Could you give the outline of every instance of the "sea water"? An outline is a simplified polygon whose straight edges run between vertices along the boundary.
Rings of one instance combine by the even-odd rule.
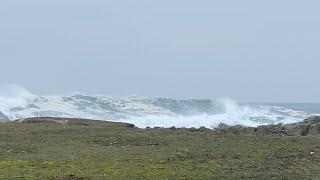
[[[81,93],[65,96],[42,96],[33,94],[25,89],[16,87],[0,92],[0,118],[13,120],[17,119],[33,117],[60,117],[83,118],[110,121],[131,123],[141,128],[152,127],[184,127],[188,128],[193,127],[198,128],[202,126],[209,128],[217,127],[221,122],[230,125],[256,126],[268,124],[284,124],[298,122],[312,115],[320,114],[320,104],[296,103],[239,103],[229,98],[205,99],[184,99],[162,98],[152,98],[132,96],[130,97],[113,97],[100,95],[98,96],[79,94]]]

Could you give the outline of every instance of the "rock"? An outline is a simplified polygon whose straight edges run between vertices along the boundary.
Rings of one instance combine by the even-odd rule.
[[[225,129],[225,128],[229,128],[229,126],[223,123],[220,123],[218,126],[218,128]]]
[[[238,125],[236,126],[229,126],[223,123],[220,123],[217,128],[213,130],[215,134],[224,135],[247,135],[268,136],[286,136],[284,135],[291,136],[320,136],[320,116],[314,116],[308,118],[301,122],[284,125],[280,124],[274,125],[266,125],[255,127],[257,128],[251,127],[246,127]]]
[[[176,130],[176,128],[177,127],[173,126],[168,129],[172,130]]]
[[[197,130],[202,131],[209,131],[209,129],[203,126],[202,126]]]
[[[227,135],[253,135],[255,131],[255,128],[251,127],[245,127],[240,125],[234,126],[229,126],[225,124],[221,123],[218,127],[214,129],[214,130],[216,134]]]
[[[127,124],[127,127],[134,128],[136,126],[133,124]]]
[[[189,131],[193,132],[197,132],[198,130],[198,129],[191,127],[193,128],[189,128]]]
[[[306,135],[311,136],[316,136],[320,135],[320,122],[319,124],[315,124],[310,126],[309,129],[308,134]]]
[[[254,135],[256,131],[256,128],[250,127],[243,127],[239,129],[239,134],[242,135]]]
[[[310,125],[302,124],[289,124],[284,126],[284,130],[285,130],[287,135],[290,136],[305,136],[309,133],[308,132]]]
[[[228,130],[229,130],[229,126],[225,125],[227,124],[221,123],[220,123],[217,128],[214,129],[214,132],[217,134],[222,134],[220,135],[227,134]]]
[[[245,127],[238,125],[236,126],[230,126],[228,130],[229,135],[230,133],[234,135],[240,135],[240,131]]]
[[[285,125],[283,128],[286,132],[288,136],[308,136],[306,135],[313,136],[320,135],[320,116],[313,116],[311,117],[310,117],[301,122],[292,124]]]
[[[320,116],[314,116],[309,118],[308,118],[301,122],[284,125],[280,124],[274,125],[265,125],[256,127],[247,127],[239,125],[233,126],[229,126],[223,123],[220,123],[213,131],[214,134],[221,135],[243,135],[270,136],[320,136]],[[212,130],[208,129],[204,127],[202,127],[198,129],[193,128],[187,129],[190,131],[212,131]]]
[[[220,123],[217,128],[214,129],[215,133],[218,134],[225,135],[226,134],[230,134],[230,129],[231,127],[223,123]]]
[[[198,128],[194,128],[194,127],[186,129],[189,131],[194,132],[199,132],[212,131],[212,130],[202,126],[202,127]]]
[[[287,133],[283,130],[282,124],[278,124],[276,125],[270,125],[258,126],[255,130],[255,134],[259,136],[274,135],[282,135]]]
[[[234,135],[254,135],[255,131],[255,128],[251,127],[247,127],[239,125],[235,126],[231,126],[228,131],[230,133]]]
[[[307,124],[319,124],[320,122],[320,116],[312,116],[308,118],[303,121],[302,123]]]

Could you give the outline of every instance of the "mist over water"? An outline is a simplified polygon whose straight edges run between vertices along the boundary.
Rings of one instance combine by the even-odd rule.
[[[1,88],[0,97],[0,118],[4,118],[12,120],[31,117],[69,117],[93,119],[110,121],[131,123],[141,128],[150,127],[201,127],[214,128],[220,123],[231,125],[255,126],[267,124],[290,123],[301,121],[305,118],[313,114],[319,113],[320,106],[314,107],[310,109],[311,105],[303,104],[298,105],[288,104],[237,104],[234,100],[227,98],[213,99],[191,99],[183,100],[179,99],[157,98],[133,97],[120,97],[98,96],[86,95],[78,93],[73,95],[65,96],[41,96],[30,93],[28,90],[17,86],[6,86]]]

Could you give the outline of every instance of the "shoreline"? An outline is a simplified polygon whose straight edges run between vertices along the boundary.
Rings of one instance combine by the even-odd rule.
[[[221,122],[218,127],[212,129],[204,127],[196,128],[179,128],[174,127],[167,128],[161,127],[157,127],[149,128],[151,127],[144,128],[137,128],[143,130],[163,129],[176,130],[185,130],[197,132],[205,131],[210,132],[214,134],[221,135],[244,135],[267,136],[320,136],[320,116],[312,116],[302,121],[297,123],[285,124],[281,124],[273,125],[275,124],[256,126],[258,127],[250,127],[238,125],[232,126],[227,125]],[[13,121],[5,120],[0,120],[0,123],[17,122],[34,122],[32,123],[49,122],[53,123],[64,124],[82,122],[93,122],[87,124],[102,124],[107,123],[122,124],[132,128],[134,127],[136,128],[134,124],[127,123],[98,120],[87,119],[75,118],[51,117],[35,117],[33,118],[18,119]]]

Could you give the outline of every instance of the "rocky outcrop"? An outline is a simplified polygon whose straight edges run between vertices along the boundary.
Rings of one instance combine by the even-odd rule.
[[[246,127],[238,125],[236,126],[229,126],[225,124],[221,123],[218,128],[214,129],[214,130],[217,134],[221,134],[236,135],[246,135],[246,134],[250,135],[255,133],[255,128],[251,127]]]
[[[319,136],[320,134],[320,116],[314,116],[309,118],[301,122],[292,124],[285,125],[284,127],[283,127],[286,132],[288,136]]]
[[[320,123],[316,124],[314,124],[309,127],[308,134],[310,136],[316,136],[320,134]]]
[[[256,128],[255,129],[255,134],[259,136],[274,135],[282,135],[286,134],[284,130],[283,131],[283,127],[282,124],[279,124],[275,125],[269,125],[259,126]]]
[[[304,124],[290,124],[283,126],[283,128],[284,130],[288,136],[304,136],[308,135],[309,126]]]
[[[178,128],[174,127],[168,128],[168,130],[175,131],[188,131],[198,133],[212,133],[218,135],[224,135],[247,136],[320,136],[320,116],[314,116],[309,118],[308,118],[301,122],[283,125],[284,124],[270,125],[266,125],[255,127],[247,127],[239,125],[233,126],[229,126],[225,124],[221,123],[218,127],[212,130],[205,127],[195,128]],[[101,126],[114,125],[116,124],[130,128],[135,128],[134,124],[120,123],[116,123],[103,121],[87,120],[85,119],[67,118],[41,117],[39,118],[32,118],[20,119],[13,122],[22,123],[46,123],[69,124],[74,124],[86,126]],[[146,128],[146,130],[159,129],[164,129],[166,128],[155,127],[153,128]],[[6,122],[1,120],[0,120],[0,122]]]
[[[320,116],[314,116],[309,118],[308,118],[301,122],[297,123],[282,125],[283,124],[273,125],[267,125],[255,127],[256,128],[250,127],[246,127],[238,125],[236,126],[229,126],[225,124],[220,124],[217,128],[213,129],[215,134],[226,135],[246,135],[267,136],[320,136]]]

